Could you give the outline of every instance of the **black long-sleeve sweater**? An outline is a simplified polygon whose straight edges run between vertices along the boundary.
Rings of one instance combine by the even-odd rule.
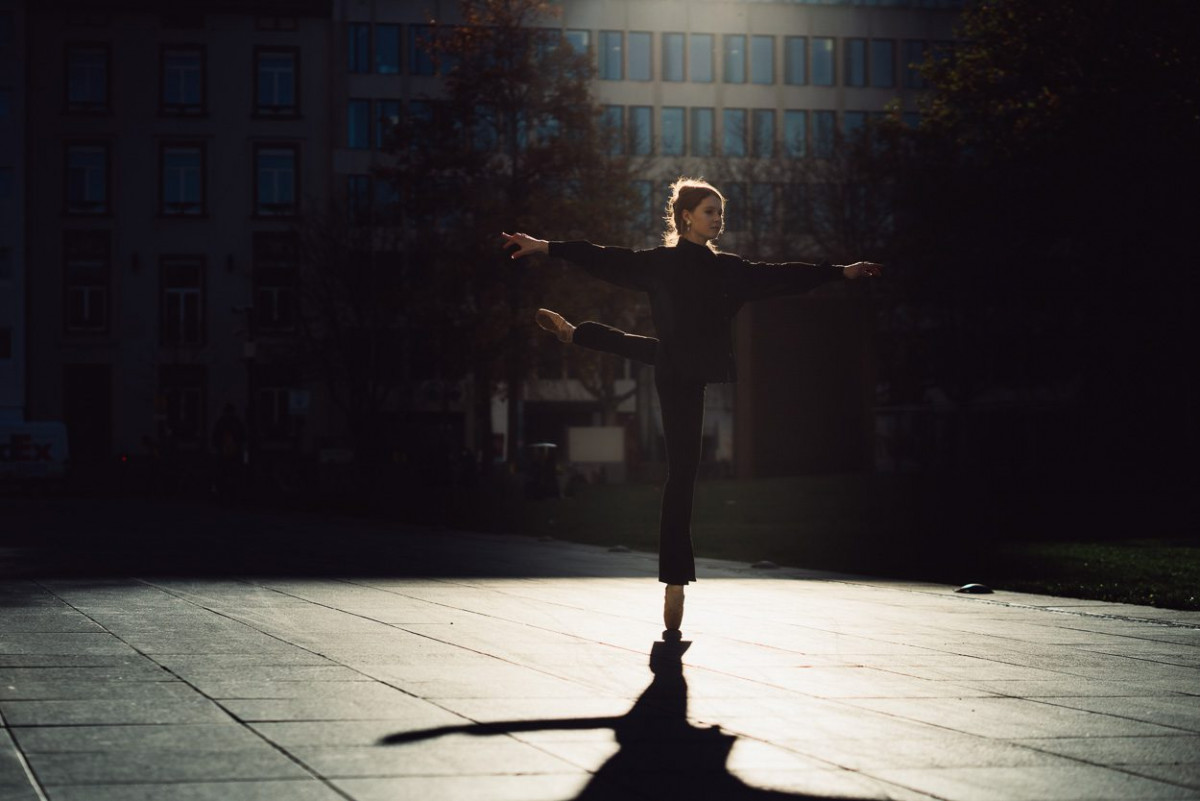
[[[842,267],[829,264],[751,262],[733,254],[715,253],[706,247],[682,238],[676,246],[637,251],[623,248],[603,247],[581,241],[549,243],[549,254],[580,265],[592,276],[616,285],[648,293],[659,344],[656,355],[656,369],[667,370],[680,379],[708,382],[733,382],[737,376],[733,353],[732,320],[744,302],[770,297],[804,293],[824,283],[842,277]]]

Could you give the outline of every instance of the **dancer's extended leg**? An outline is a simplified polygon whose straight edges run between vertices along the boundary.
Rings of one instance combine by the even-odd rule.
[[[655,365],[657,347],[659,343],[657,339],[628,333],[616,328],[598,322],[583,322],[575,329],[573,343],[590,349],[609,353],[650,365]]]

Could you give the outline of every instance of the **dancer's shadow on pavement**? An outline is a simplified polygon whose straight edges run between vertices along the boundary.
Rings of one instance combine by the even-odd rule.
[[[738,801],[820,801],[814,797],[753,788],[730,773],[726,761],[737,738],[716,727],[695,727],[687,721],[687,685],[683,675],[681,658],[691,642],[654,642],[649,663],[655,678],[627,714],[623,716],[509,721],[443,727],[390,735],[381,739],[379,744],[400,745],[453,734],[483,736],[549,730],[613,729],[620,750],[597,770],[588,784],[573,801],[610,801],[636,798]]]

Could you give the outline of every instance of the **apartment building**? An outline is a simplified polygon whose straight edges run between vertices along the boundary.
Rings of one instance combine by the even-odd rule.
[[[285,336],[293,323],[295,267],[289,231],[304,206],[328,194],[329,9],[321,2],[143,2],[112,4],[49,2],[30,5],[24,30],[28,75],[25,159],[27,226],[28,413],[31,419],[65,420],[76,462],[102,462],[119,453],[141,453],[154,438],[186,450],[201,451],[220,409],[229,403],[252,422],[262,442],[295,446],[287,404],[298,383],[297,368],[268,358],[272,335]]]

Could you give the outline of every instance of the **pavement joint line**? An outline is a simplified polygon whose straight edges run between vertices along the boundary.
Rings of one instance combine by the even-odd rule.
[[[354,801],[353,797],[335,786],[331,780],[315,772],[307,765],[283,748],[267,738],[234,713],[218,699],[214,698],[153,657],[110,630],[99,621],[67,600],[39,581],[35,583],[62,603],[101,628],[105,633],[127,646],[140,656],[156,664],[163,670],[192,689],[196,693],[214,704],[239,725],[306,772],[311,777],[347,801]],[[211,613],[232,620],[229,616],[215,610],[196,604],[191,600],[142,578],[131,577],[123,580],[131,584],[139,583],[178,598]],[[286,643],[287,641],[266,632],[260,633]],[[122,784],[128,782],[94,782],[98,784]],[[50,801],[43,795],[38,801]],[[258,781],[257,778],[236,781]],[[249,583],[240,579],[234,579],[240,583]],[[24,764],[24,755],[18,751]],[[248,625],[241,621],[233,621],[243,625]],[[169,784],[179,784],[188,782],[172,782]],[[160,782],[145,782],[145,784],[155,784]]]
[[[43,787],[24,754],[18,741],[10,735],[9,739],[13,747],[13,753],[22,769],[31,789],[39,801],[49,801]],[[11,732],[14,727],[8,726],[0,711],[0,725]]]

